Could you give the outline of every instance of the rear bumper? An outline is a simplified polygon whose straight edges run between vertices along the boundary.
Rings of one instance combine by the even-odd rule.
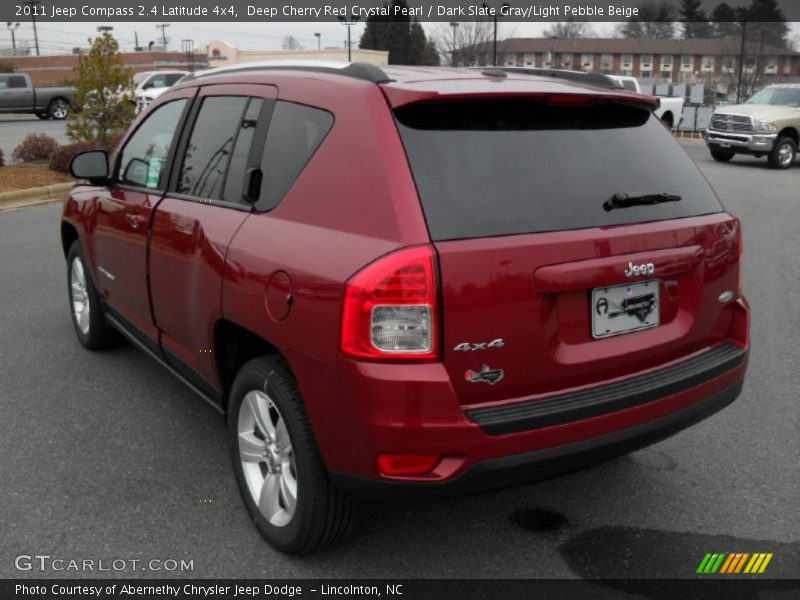
[[[742,382],[740,381],[701,401],[661,418],[586,440],[545,449],[486,460],[469,467],[459,475],[449,480],[424,482],[374,480],[338,472],[330,472],[335,485],[354,496],[370,499],[392,499],[414,497],[449,496],[514,486],[550,478],[604,462],[665,439],[719,411],[734,401],[741,392]]]

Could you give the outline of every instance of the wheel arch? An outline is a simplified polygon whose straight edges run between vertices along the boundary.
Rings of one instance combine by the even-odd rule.
[[[79,235],[76,227],[71,223],[61,220],[61,240],[64,257],[66,258],[73,243],[79,240]]]
[[[783,137],[790,137],[794,141],[796,145],[800,146],[800,135],[797,129],[793,127],[789,126],[781,130],[778,134],[778,138]]]
[[[250,360],[263,356],[275,356],[281,359],[289,370],[294,374],[288,361],[276,345],[248,329],[232,321],[223,318],[216,322],[214,328],[214,355],[220,381],[223,389],[222,408],[227,411],[230,389],[238,371]]]

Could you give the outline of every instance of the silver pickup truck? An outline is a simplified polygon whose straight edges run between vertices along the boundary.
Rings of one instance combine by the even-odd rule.
[[[74,104],[75,89],[70,87],[34,87],[29,75],[22,73],[12,73],[6,74],[0,73],[0,113],[20,113],[33,114],[42,119],[53,119],[62,120],[67,117],[69,107]]]

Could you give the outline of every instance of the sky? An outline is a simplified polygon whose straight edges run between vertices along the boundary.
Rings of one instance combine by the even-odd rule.
[[[166,30],[167,37],[171,39],[169,49],[180,50],[182,40],[192,40],[197,49],[214,40],[225,40],[237,47],[248,50],[259,50],[280,49],[284,36],[290,35],[296,38],[308,49],[317,48],[317,40],[313,33],[321,33],[321,46],[343,46],[347,36],[345,27],[338,23],[290,22],[282,23],[241,23],[225,22],[217,24],[205,22],[173,23]],[[160,41],[161,31],[156,28],[156,23],[149,22],[127,23],[56,22],[37,24],[40,48],[43,54],[68,53],[74,47],[87,45],[89,38],[95,36],[99,25],[111,25],[123,51],[133,50],[137,33],[140,46],[146,46],[151,41]],[[524,22],[500,22],[498,37],[540,37],[547,24]],[[25,22],[16,31],[17,42],[27,39],[33,47],[33,33],[31,23]],[[595,33],[600,36],[611,34],[615,24],[607,22],[593,23]],[[11,35],[7,28],[0,27],[0,47],[11,47]],[[424,27],[429,35],[448,28],[447,23],[425,23]],[[357,44],[364,27],[364,23],[353,26],[352,39]],[[800,45],[800,23],[791,23],[793,37]]]

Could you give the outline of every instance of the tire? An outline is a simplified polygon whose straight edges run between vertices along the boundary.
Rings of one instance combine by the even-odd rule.
[[[36,115],[39,119],[44,120],[48,120],[50,117],[48,113],[36,113]]]
[[[272,546],[288,554],[307,554],[339,541],[350,531],[355,511],[352,500],[331,484],[320,454],[295,380],[285,363],[277,357],[261,357],[248,362],[241,368],[232,385],[228,413],[228,437],[235,476],[246,507],[258,531]]]
[[[710,150],[710,154],[715,161],[722,162],[729,162],[733,158],[735,153],[716,150]]]
[[[63,120],[68,117],[69,103],[59,97],[50,102],[47,113],[49,118],[56,120]]]
[[[776,169],[789,169],[794,163],[797,152],[797,144],[791,137],[778,137],[772,150],[768,155],[768,163],[771,168]]]
[[[78,339],[83,346],[91,350],[99,350],[109,348],[118,344],[121,338],[118,332],[106,321],[101,300],[86,266],[80,243],[76,241],[72,245],[67,257],[67,288],[71,319]]]

